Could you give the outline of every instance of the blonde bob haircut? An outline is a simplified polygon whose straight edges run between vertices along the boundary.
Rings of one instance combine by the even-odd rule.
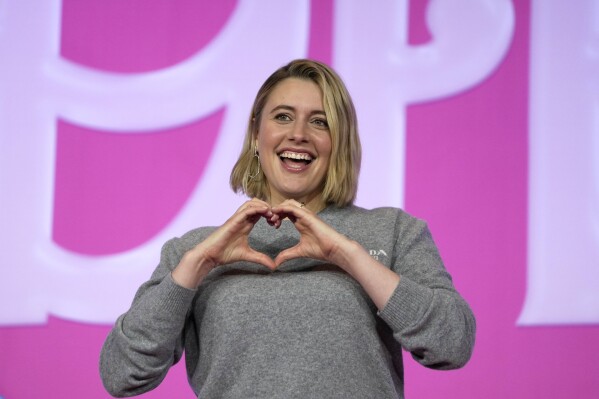
[[[276,70],[264,83],[257,93],[249,120],[241,153],[231,173],[230,184],[234,192],[243,192],[250,198],[254,197],[268,201],[270,192],[267,179],[259,165],[259,159],[256,155],[256,137],[258,133],[263,109],[271,92],[282,81],[289,78],[298,78],[312,81],[320,87],[323,97],[323,105],[329,129],[332,145],[330,161],[322,190],[322,198],[325,203],[342,207],[353,204],[356,196],[361,159],[361,146],[358,133],[356,112],[350,96],[343,82],[336,72],[323,63],[306,59],[297,59]]]

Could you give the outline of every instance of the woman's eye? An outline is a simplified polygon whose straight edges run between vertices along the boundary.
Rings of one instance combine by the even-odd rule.
[[[317,126],[323,128],[328,128],[328,122],[324,119],[316,119],[312,121]]]
[[[287,114],[286,114],[282,113],[284,114],[279,114],[275,115],[275,119],[281,121],[290,121],[291,119],[291,117]]]

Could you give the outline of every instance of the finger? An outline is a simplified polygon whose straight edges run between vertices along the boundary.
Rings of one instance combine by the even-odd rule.
[[[284,201],[279,205],[289,205],[294,206],[298,208],[305,208],[305,202],[301,202],[294,199],[288,199]]]
[[[268,205],[260,204],[248,204],[237,211],[236,215],[239,215],[239,217],[251,221],[252,224],[254,224],[261,218],[259,217],[264,217],[268,218],[272,217],[272,211]]]
[[[256,204],[248,203],[250,204],[245,204],[241,207],[238,209],[237,213],[253,214],[260,213],[264,213],[270,211],[270,207],[268,205],[262,204]]]
[[[245,210],[254,208],[261,209],[270,209],[270,205],[266,202],[256,198],[247,201],[240,206],[237,211],[245,211]]]
[[[278,215],[271,212],[270,212],[265,215],[264,216],[267,221],[268,224],[276,228],[280,227],[281,223],[281,219]]]
[[[273,259],[266,255],[257,251],[252,250],[246,255],[245,260],[256,263],[261,264],[267,267],[272,270],[274,270],[277,266],[277,265]]]
[[[281,219],[286,217],[293,218],[297,218],[308,214],[306,208],[300,208],[301,203],[292,200],[288,200],[271,209],[274,214],[278,214]],[[289,201],[294,201],[290,203]]]
[[[284,250],[278,254],[274,261],[274,262],[277,268],[278,267],[286,261],[300,257],[302,257],[299,253],[297,246],[295,246]]]

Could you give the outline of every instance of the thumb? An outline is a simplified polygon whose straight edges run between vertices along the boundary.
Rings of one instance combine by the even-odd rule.
[[[272,270],[273,270],[278,266],[274,260],[265,254],[256,251],[252,251],[247,254],[246,259],[248,261],[264,265],[265,266]]]
[[[283,263],[289,260],[301,257],[298,251],[298,249],[297,245],[295,246],[284,250],[278,254],[274,261],[274,262],[277,268],[278,267]]]

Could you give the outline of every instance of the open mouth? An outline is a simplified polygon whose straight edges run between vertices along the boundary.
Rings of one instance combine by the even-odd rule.
[[[279,155],[279,157],[284,164],[288,166],[293,168],[297,168],[302,167],[308,165],[312,162],[314,158],[310,154],[303,152],[282,151]]]

